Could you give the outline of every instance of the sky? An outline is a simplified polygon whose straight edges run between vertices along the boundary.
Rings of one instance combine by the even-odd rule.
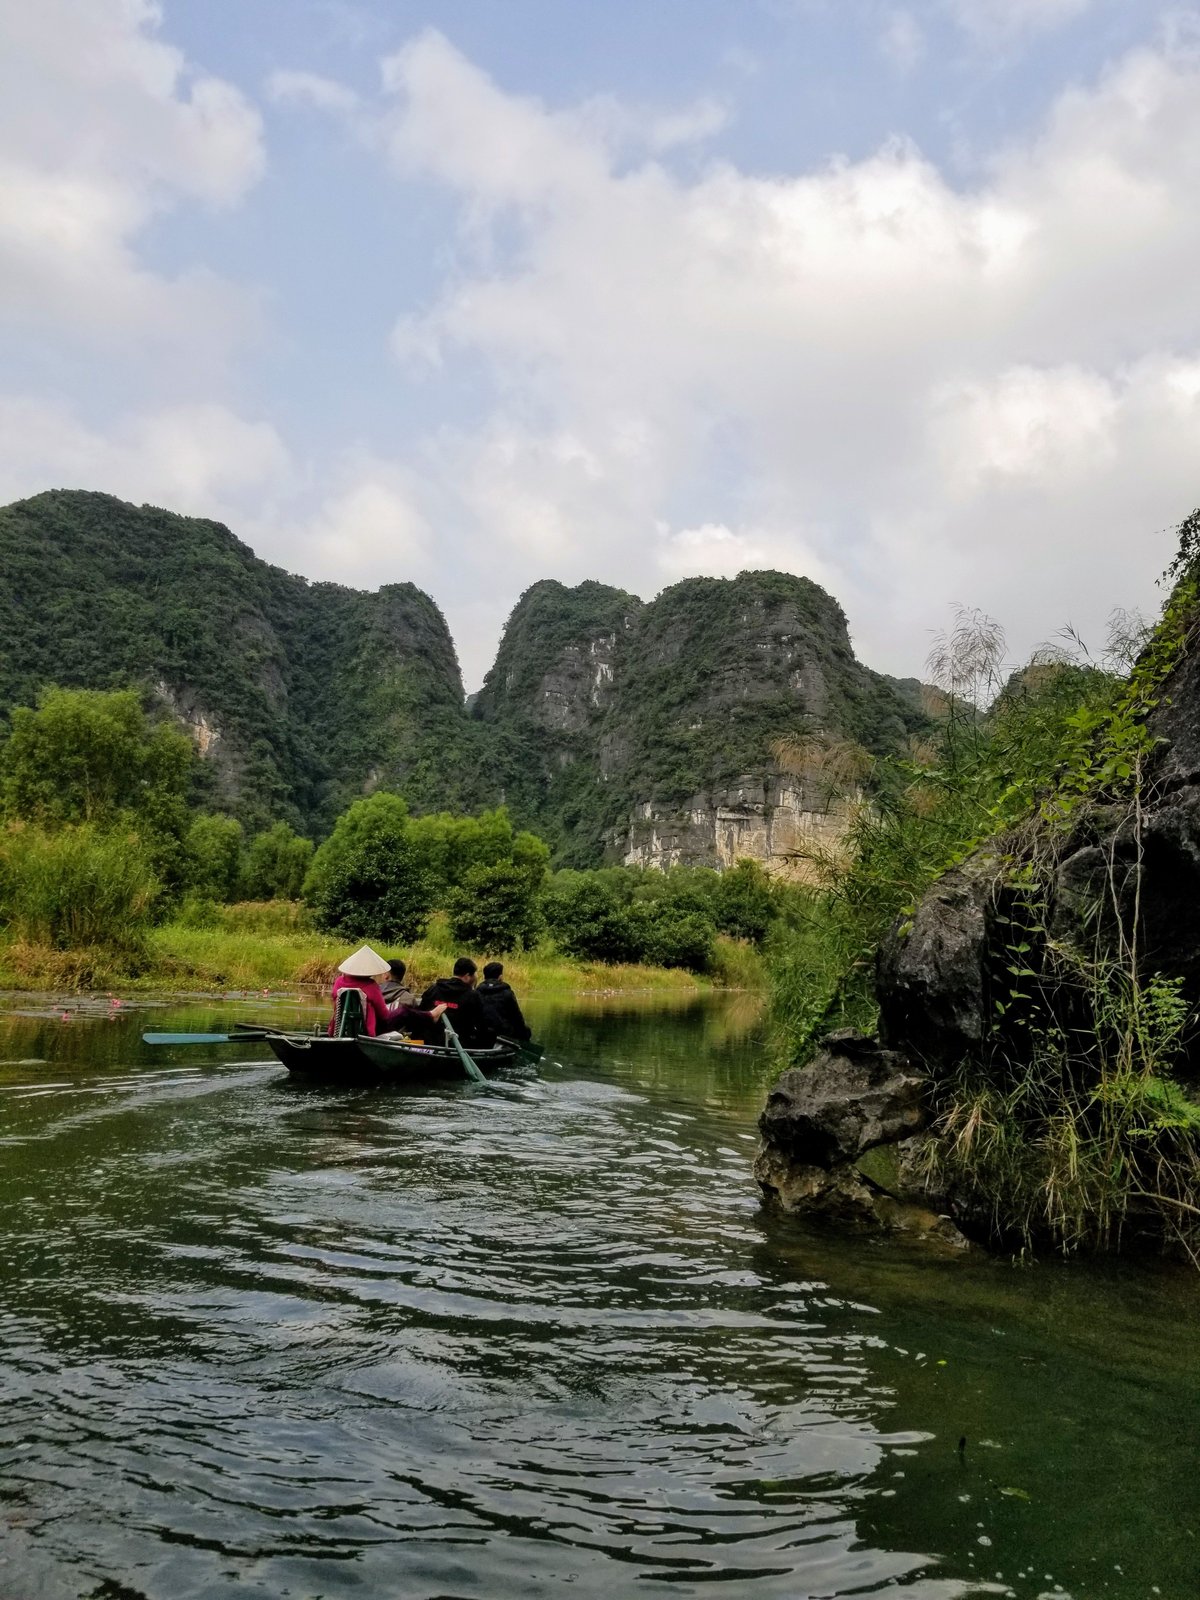
[[[202,0],[0,0],[0,503],[54,486],[96,489],[224,521],[262,557],[307,576],[365,587],[410,579],[432,594],[448,617],[469,690],[479,685],[516,598],[536,579],[602,579],[648,598],[682,577],[770,567],[811,577],[841,601],[859,657],[882,671],[916,675],[956,604],[981,608],[1004,624],[1014,662],[1071,626],[1098,652],[1115,608],[1157,609],[1176,524],[1200,502],[1200,0]]]

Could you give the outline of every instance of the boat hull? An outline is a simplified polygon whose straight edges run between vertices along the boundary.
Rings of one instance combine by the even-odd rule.
[[[299,1078],[332,1083],[393,1082],[419,1083],[442,1080],[463,1080],[465,1075],[461,1061],[454,1049],[367,1037],[336,1038],[320,1035],[269,1033],[264,1041],[290,1073]],[[512,1064],[519,1056],[515,1046],[499,1045],[486,1049],[474,1049],[467,1052],[483,1072],[487,1073]]]

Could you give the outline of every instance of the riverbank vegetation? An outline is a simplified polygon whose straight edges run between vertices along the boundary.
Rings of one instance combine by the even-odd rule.
[[[1154,791],[1156,739],[1149,724],[1168,679],[1200,636],[1200,516],[1199,512],[1183,523],[1170,598],[1156,628],[1118,616],[1109,649],[1097,662],[1075,638],[1038,655],[1022,670],[1003,677],[1004,635],[988,618],[966,613],[930,659],[941,729],[899,758],[872,763],[864,792],[861,769],[832,743],[779,755],[854,774],[854,820],[843,848],[811,858],[812,883],[767,938],[766,955],[776,1036],[784,1063],[806,1062],[822,1034],[842,1025],[870,1033],[877,1023],[876,959],[886,939],[903,939],[923,895],[947,870],[966,862],[969,883],[979,884],[986,935],[984,1038],[955,1062],[929,1061],[935,1121],[923,1155],[928,1193],[956,1196],[957,1209],[995,1239],[1019,1247],[1050,1241],[1064,1249],[1111,1247],[1125,1237],[1182,1247],[1200,1262],[1200,1109],[1188,1084],[1199,1019],[1184,978],[1147,960],[1142,927],[1143,834]],[[1054,903],[1059,864],[1083,847],[1094,847],[1098,875],[1069,911]]]
[[[253,987],[327,981],[337,951],[363,939],[412,952],[421,972],[458,952],[505,956],[512,970],[540,983],[615,987],[701,980],[751,986],[760,981],[759,950],[787,895],[750,861],[724,874],[702,868],[659,873],[620,868],[550,873],[548,847],[538,836],[515,828],[504,808],[469,816],[443,812],[414,816],[400,795],[380,790],[351,804],[318,848],[281,821],[248,836],[237,818],[198,806],[192,741],[170,724],[150,719],[134,693],[49,689],[35,707],[17,708],[0,755],[0,981],[19,987],[191,982]]]

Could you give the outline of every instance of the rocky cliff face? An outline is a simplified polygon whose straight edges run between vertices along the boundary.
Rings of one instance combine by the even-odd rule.
[[[731,866],[744,857],[760,861],[772,871],[802,874],[805,857],[835,849],[846,834],[852,804],[831,797],[821,787],[777,770],[772,763],[762,772],[746,774],[734,782],[691,797],[679,805],[648,800],[634,805],[629,821],[610,836],[610,848],[625,866],[667,868],[682,865]]]
[[[278,815],[319,833],[353,797],[378,786],[397,787],[416,808],[470,808],[506,802],[520,822],[542,831],[563,864],[727,864],[745,855],[776,864],[805,843],[837,839],[842,821],[813,786],[778,769],[770,749],[783,736],[821,730],[850,738],[877,752],[895,748],[925,721],[911,687],[873,674],[854,658],[842,612],[832,597],[804,578],[769,572],[681,581],[650,603],[602,583],[537,583],[518,600],[485,685],[467,711],[452,641],[436,604],[411,583],[370,592],[306,581],[267,564],[219,524],[89,493],[51,492],[0,510],[0,709],[32,700],[40,686],[139,687],[191,730],[205,761],[208,801],[256,825]]]
[[[537,584],[522,598],[509,621],[495,666],[473,712],[499,736],[507,797],[556,844],[561,858],[583,865],[604,856],[634,865],[727,864],[743,856],[781,864],[799,847],[840,837],[844,818],[814,786],[781,771],[770,753],[774,742],[790,734],[822,731],[853,739],[876,751],[895,749],[926,720],[910,687],[873,674],[854,658],[841,608],[825,592],[804,578],[769,572],[743,574],[732,580],[696,578],[674,585],[649,604],[602,585]]]

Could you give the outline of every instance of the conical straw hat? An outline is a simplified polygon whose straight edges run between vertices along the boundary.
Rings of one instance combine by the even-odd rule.
[[[353,976],[374,977],[390,972],[389,963],[368,945],[365,944],[339,964],[338,970],[345,975]]]

